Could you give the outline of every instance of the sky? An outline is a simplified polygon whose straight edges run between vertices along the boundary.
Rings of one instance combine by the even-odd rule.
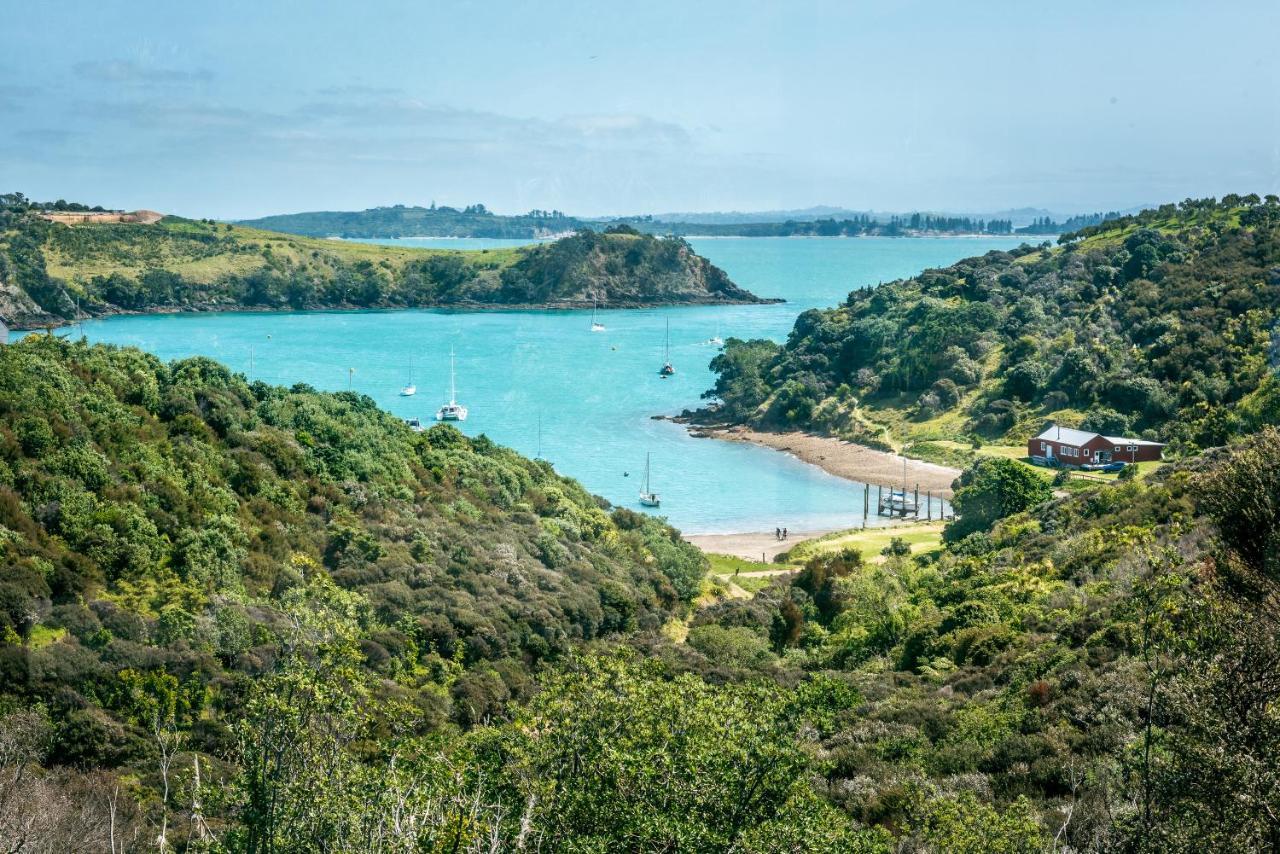
[[[831,204],[861,210],[982,212],[1029,206],[1064,212],[1102,211],[1211,195],[1280,192],[1280,2],[978,2],[664,2],[467,2],[108,1],[0,4],[0,191],[200,217],[238,218],[304,210],[349,210],[389,204],[483,204],[504,214],[552,208],[579,215],[785,209]]]

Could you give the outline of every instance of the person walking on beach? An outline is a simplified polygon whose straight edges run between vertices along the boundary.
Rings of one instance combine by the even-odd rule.
[[[775,530],[775,540],[782,540],[782,534],[781,529],[776,527]]]
[[[784,527],[782,530],[782,540],[786,540],[788,536],[788,533],[787,528]]]

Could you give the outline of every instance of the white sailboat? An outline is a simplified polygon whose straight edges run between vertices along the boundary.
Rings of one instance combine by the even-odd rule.
[[[467,408],[456,401],[455,362],[454,350],[451,347],[451,374],[450,397],[449,402],[441,406],[436,415],[437,421],[465,421],[468,414]]]
[[[660,496],[651,490],[650,483],[650,457],[647,452],[644,478],[641,489],[639,493],[639,500],[641,505],[651,507],[660,507]]]
[[[664,348],[664,364],[658,373],[662,378],[666,378],[675,374],[675,370],[670,360],[669,353],[669,317],[666,323],[666,336]]]
[[[606,327],[601,323],[597,322],[596,317],[596,305],[593,304],[591,323],[590,327],[590,331],[594,333],[602,332],[606,331]]]
[[[409,376],[408,383],[400,390],[400,396],[412,396],[416,394],[416,386],[413,381],[413,372],[412,363],[411,361],[409,371]]]
[[[907,462],[904,456],[903,461],[904,472],[902,489],[898,490],[891,487],[888,492],[881,497],[878,509],[878,515],[903,518],[913,515],[918,515],[918,505],[917,496],[908,492],[907,467]]]

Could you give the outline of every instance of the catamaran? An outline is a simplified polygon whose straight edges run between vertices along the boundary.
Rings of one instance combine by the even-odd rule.
[[[651,490],[650,483],[650,459],[647,452],[644,478],[641,489],[639,493],[639,500],[641,505],[651,507],[660,507],[660,496]]]
[[[665,378],[674,375],[676,372],[670,360],[669,353],[669,317],[666,323],[666,338],[664,348],[664,364],[658,373],[661,377]]]
[[[593,333],[606,331],[606,327],[601,323],[597,322],[596,317],[596,305],[593,303],[592,315],[590,329]]]
[[[449,402],[441,406],[436,415],[437,421],[465,421],[468,414],[467,408],[456,401],[455,360],[454,352],[451,347],[451,375],[450,398]]]

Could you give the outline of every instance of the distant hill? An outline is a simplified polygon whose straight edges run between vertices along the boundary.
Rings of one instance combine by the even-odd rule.
[[[25,197],[0,194],[0,319],[19,329],[59,324],[81,312],[91,315],[152,311],[450,306],[639,306],[661,304],[746,303],[759,302],[679,238],[656,238],[622,226],[601,232],[583,231],[550,244],[516,249],[463,251],[391,247],[296,236],[210,221],[166,217],[153,224],[94,222],[70,225],[49,221]]]
[[[373,238],[454,237],[534,239],[558,236],[580,229],[625,224],[645,233],[685,236],[915,236],[942,234],[1003,234],[1012,233],[1053,234],[1101,221],[1102,214],[1061,214],[1037,207],[988,212],[908,211],[894,212],[816,206],[800,209],[751,212],[675,212],[612,217],[573,217],[558,211],[534,210],[522,215],[496,215],[480,203],[462,208],[394,205],[359,211],[323,211],[276,215],[239,221],[239,225],[313,237]],[[1104,216],[1112,217],[1138,210],[1131,209]]]
[[[764,427],[811,429],[878,444],[926,443],[944,439],[964,449],[974,440],[1020,443],[1049,420],[1119,435],[1139,435],[1172,443],[1175,450],[1211,447],[1280,417],[1280,387],[1274,334],[1280,319],[1280,197],[1248,195],[1186,202],[1114,219],[1060,237],[1058,246],[992,252],[878,287],[855,290],[840,307],[803,312],[784,346],[765,341],[731,341],[712,366],[720,375],[712,394],[723,401],[719,416]]]
[[[856,237],[863,236],[896,237],[985,234],[1002,235],[1013,233],[1013,223],[1009,220],[988,220],[979,218],[938,216],[918,213],[904,216],[894,215],[882,221],[868,214],[855,215],[841,219],[830,218],[765,222],[710,223],[662,221],[646,217],[618,222],[647,233],[680,236],[735,237]]]
[[[275,215],[240,221],[240,225],[274,231],[317,237],[370,238],[427,237],[456,237],[533,239],[560,235],[585,227],[584,222],[557,211],[534,210],[522,215],[510,216],[494,214],[479,203],[460,209],[433,206],[429,207],[396,205],[355,212],[322,211]]]

